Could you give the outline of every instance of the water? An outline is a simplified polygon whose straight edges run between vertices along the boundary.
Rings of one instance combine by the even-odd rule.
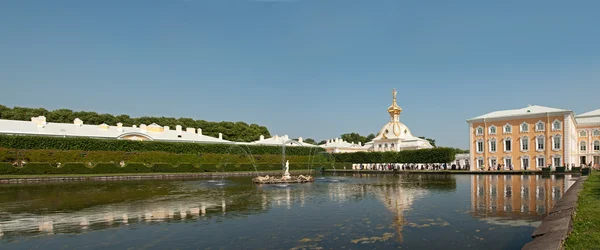
[[[416,249],[518,249],[530,240],[530,235],[550,208],[575,181],[569,176],[557,176],[415,175],[338,174],[334,176],[318,176],[315,183],[282,185],[256,185],[251,183],[251,177],[242,177],[219,179],[105,182],[83,182],[5,185],[0,190],[0,249],[210,249],[299,249],[303,248],[348,249],[384,249],[393,248]]]

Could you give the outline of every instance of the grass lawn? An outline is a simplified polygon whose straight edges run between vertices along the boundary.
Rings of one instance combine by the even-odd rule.
[[[600,173],[593,171],[584,184],[584,189],[580,192],[577,207],[576,213],[573,224],[573,230],[565,242],[565,249],[600,249]]]

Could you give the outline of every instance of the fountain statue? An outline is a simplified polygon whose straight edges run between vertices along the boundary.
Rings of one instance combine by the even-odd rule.
[[[281,178],[275,178],[277,177],[267,175],[263,177],[259,176],[255,178],[253,178],[253,182],[261,184],[271,184],[292,183],[296,183],[313,182],[314,178],[310,175],[306,176],[302,175],[296,176],[291,176],[289,172],[289,159],[287,162],[286,160],[284,172]]]
[[[285,169],[282,179],[288,180],[292,178],[291,177],[289,173],[289,160],[287,160],[285,164]]]

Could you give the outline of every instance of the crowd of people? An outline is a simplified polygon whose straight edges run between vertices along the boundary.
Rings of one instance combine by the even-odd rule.
[[[391,171],[416,170],[469,170],[469,165],[467,164],[461,167],[461,164],[452,164],[452,165],[444,163],[423,163],[425,164],[413,163],[408,164],[406,163],[403,164],[399,163],[363,163],[359,164],[352,164],[352,170],[368,170]]]

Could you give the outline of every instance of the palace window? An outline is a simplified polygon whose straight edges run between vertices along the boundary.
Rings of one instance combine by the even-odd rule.
[[[593,136],[600,136],[600,130],[598,129],[597,129],[593,131]]]
[[[555,155],[553,158],[553,166],[557,167],[561,166],[562,162],[561,164],[561,156],[559,155]]]
[[[600,151],[600,141],[594,141],[593,146],[593,150],[596,151]]]
[[[477,160],[477,167],[480,169],[484,167],[484,161],[483,157],[479,157]]]
[[[545,167],[544,162],[545,164],[545,159],[543,155],[541,155],[537,157],[537,167],[540,168]]]
[[[541,151],[545,149],[545,138],[543,136],[540,136],[536,137],[536,141],[537,147],[535,148],[539,151]]]
[[[510,138],[505,138],[504,143],[504,151],[507,152],[511,152],[512,150],[512,139]]]
[[[579,133],[579,136],[582,137],[587,137],[587,132],[585,130],[581,130]]]
[[[561,130],[561,122],[559,120],[555,120],[553,123],[552,128],[553,131],[557,130]]]
[[[496,139],[491,139],[490,142],[490,152],[492,152],[492,153],[496,152]]]
[[[581,141],[580,144],[580,151],[584,151],[583,152],[587,151],[587,142],[585,141]]]
[[[476,130],[476,135],[483,135],[483,131],[484,131],[482,127],[478,127]]]
[[[525,137],[522,137],[520,141],[521,143],[521,151],[528,151],[529,138],[527,136],[523,136]]]
[[[528,129],[529,127],[527,123],[522,123],[520,127],[521,132],[528,132]]]
[[[538,121],[536,124],[536,131],[543,131],[545,130],[544,123],[542,121]]]
[[[478,153],[482,153],[484,150],[484,143],[482,139],[481,139],[477,141],[477,151]]]
[[[384,146],[386,149],[388,146],[387,142]]]
[[[512,126],[510,124],[506,124],[504,127],[504,133],[511,133],[512,131]]]
[[[509,169],[512,164],[512,157],[508,156],[504,158],[504,165],[505,163],[504,167],[508,169]]]
[[[493,158],[490,158],[490,166],[492,167],[496,167],[497,165],[497,159],[495,157],[491,157]]]
[[[392,149],[395,145],[393,142],[391,145]]]
[[[529,158],[527,157],[523,157],[521,160],[521,168],[522,170],[526,170],[529,169]]]
[[[553,141],[553,150],[559,150],[561,147],[561,137],[560,135],[556,135],[552,137]]]
[[[489,129],[489,134],[494,135],[492,134],[496,134],[496,126],[492,125]]]

